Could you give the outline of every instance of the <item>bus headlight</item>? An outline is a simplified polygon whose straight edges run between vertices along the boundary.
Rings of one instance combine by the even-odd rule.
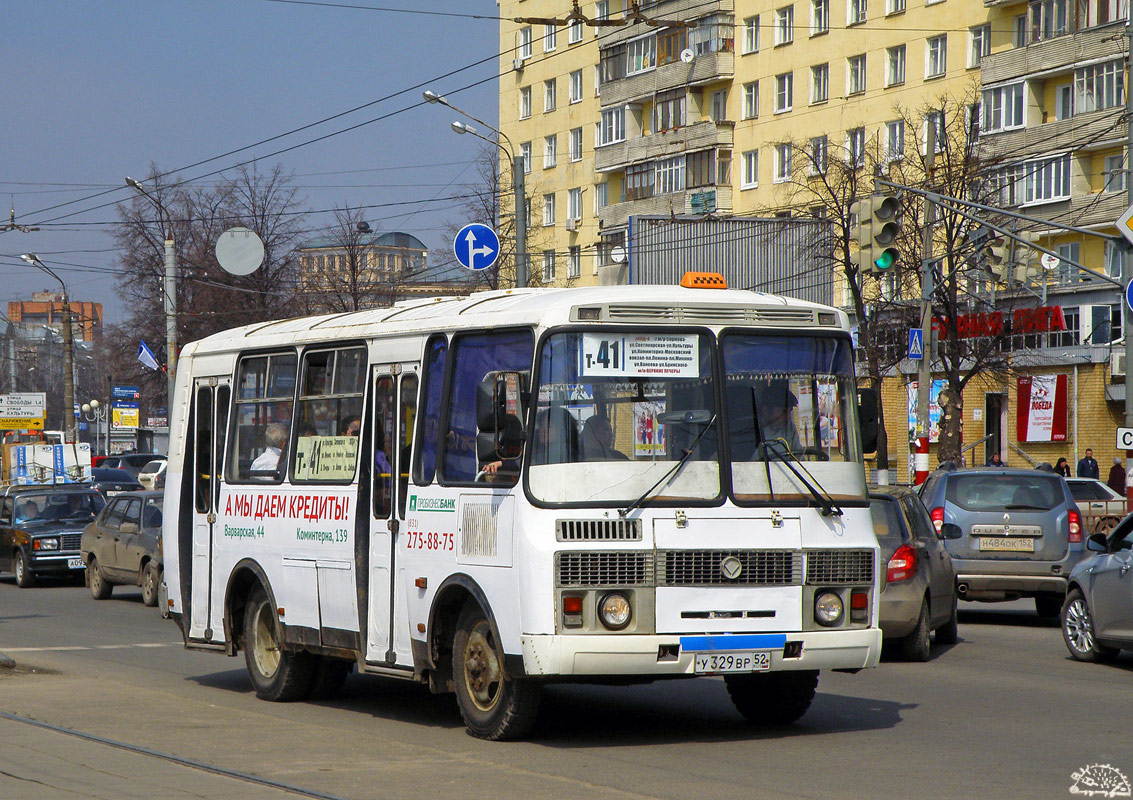
[[[611,592],[602,597],[598,605],[598,615],[604,626],[611,630],[619,630],[625,628],[630,622],[632,615],[631,605],[627,597],[619,592]]]
[[[38,538],[33,541],[33,550],[58,550],[60,545],[58,537],[49,537],[45,538]]]
[[[820,626],[831,627],[840,623],[844,614],[844,605],[842,599],[837,593],[830,591],[825,591],[816,595],[814,613],[815,620]]]

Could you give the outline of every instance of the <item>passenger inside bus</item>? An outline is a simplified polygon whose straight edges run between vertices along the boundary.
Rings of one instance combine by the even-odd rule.
[[[251,464],[250,471],[253,477],[275,477],[278,470],[281,451],[287,440],[288,431],[286,424],[275,422],[266,426],[264,435],[266,446],[263,451]]]
[[[347,416],[341,422],[339,428],[339,436],[358,436],[360,429],[360,416]]]
[[[789,453],[797,456],[803,450],[798,431],[792,418],[792,411],[798,404],[798,399],[790,389],[787,381],[776,379],[757,389],[756,398],[760,436],[770,459],[785,456]],[[757,460],[763,460],[758,449]]]
[[[608,418],[603,413],[595,413],[586,420],[583,427],[581,439],[582,457],[587,461],[629,460],[627,456],[614,448],[614,434],[612,426]]]
[[[547,464],[575,462],[579,460],[579,438],[576,423],[567,409],[559,406],[539,410],[536,416],[535,429],[535,443],[533,455],[533,464]]]

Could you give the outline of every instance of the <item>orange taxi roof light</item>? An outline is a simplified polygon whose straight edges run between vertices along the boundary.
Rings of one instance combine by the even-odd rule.
[[[724,278],[721,274],[713,272],[700,272],[690,271],[685,273],[680,282],[680,286],[687,288],[706,289],[728,289],[727,284]]]

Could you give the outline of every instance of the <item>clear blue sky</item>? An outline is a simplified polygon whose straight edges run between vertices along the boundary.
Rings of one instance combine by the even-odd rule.
[[[451,133],[452,110],[419,103],[425,85],[481,119],[497,120],[498,8],[489,0],[349,0],[340,4],[267,0],[7,0],[0,16],[0,204],[4,223],[14,202],[18,223],[43,224],[41,232],[0,232],[0,304],[54,284],[18,259],[20,253],[34,252],[63,275],[74,298],[104,302],[108,323],[122,319],[111,270],[117,265],[107,225],[117,218],[113,207],[93,208],[128,196],[123,177],[147,175],[151,163],[188,179],[256,156],[266,168],[281,162],[311,210],[426,199],[453,193],[450,184],[472,181],[479,140]],[[412,232],[434,251],[452,248],[443,231],[460,213],[440,201],[409,217],[398,207],[367,212],[384,229]],[[398,93],[419,83],[419,87],[314,128],[193,169],[182,168]],[[408,108],[393,116],[275,156],[271,153]],[[44,209],[109,190],[115,193],[49,211]],[[330,213],[311,215],[312,229],[332,223]],[[398,12],[390,9],[482,16],[486,19]],[[488,58],[485,62],[447,78],[438,77]]]

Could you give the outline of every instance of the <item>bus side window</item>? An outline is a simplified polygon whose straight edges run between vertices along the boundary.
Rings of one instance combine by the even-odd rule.
[[[409,478],[409,466],[411,462],[412,443],[411,438],[416,415],[419,380],[416,374],[406,374],[401,378],[400,427],[397,443],[398,451],[398,501],[399,515],[404,518]]]
[[[361,347],[332,350],[308,351],[304,354],[302,378],[296,409],[297,432],[291,464],[291,481],[316,481],[322,483],[347,483],[353,480],[356,469],[366,368],[366,350]]]
[[[213,391],[211,387],[202,386],[197,389],[196,406],[197,413],[196,448],[196,464],[195,475],[196,479],[195,500],[196,511],[203,513],[211,512],[210,493],[213,466],[212,449],[214,437],[213,424]]]
[[[278,483],[281,479],[287,439],[292,421],[292,411],[296,383],[297,357],[293,352],[242,358],[238,366],[233,420],[234,436],[227,457],[227,477],[229,482],[265,482]]]
[[[378,519],[389,519],[392,510],[393,446],[392,425],[396,411],[396,399],[394,391],[394,377],[387,375],[379,376],[375,383],[374,399],[373,456],[374,460],[373,477],[373,496],[374,516]]]
[[[414,480],[417,485],[430,485],[435,477],[439,429],[442,406],[442,396],[448,348],[446,339],[442,336],[435,336],[427,343],[425,351],[423,405],[422,412],[419,416],[418,444],[414,474]]]

